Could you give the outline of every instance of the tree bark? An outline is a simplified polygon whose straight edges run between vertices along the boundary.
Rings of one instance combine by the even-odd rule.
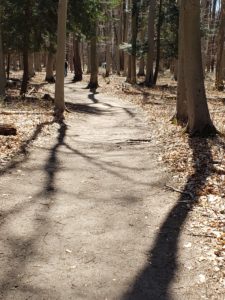
[[[183,12],[184,22],[184,69],[185,87],[188,106],[188,123],[187,130],[191,136],[205,136],[216,133],[216,130],[210,118],[206,97],[205,90],[203,72],[202,65],[201,46],[200,23],[200,0],[182,0],[181,4]]]
[[[129,15],[128,11],[129,7],[129,1],[127,0],[123,0],[123,43],[127,43],[128,41],[128,33]],[[124,56],[124,63],[123,76],[125,76],[127,75],[128,67],[128,63],[129,57],[127,53],[125,51]]]
[[[65,56],[66,34],[66,28],[67,12],[67,8],[68,0],[59,0],[58,7],[58,18],[57,39],[57,47],[56,68],[56,75],[55,96],[55,109],[54,107],[56,117],[61,118],[63,117],[63,114],[65,110],[64,87],[64,78],[65,60]]]
[[[74,57],[73,55],[74,72],[75,74],[73,80],[75,82],[82,81],[83,74],[82,69],[81,63],[80,50],[80,45],[79,41],[77,37],[73,36],[73,41]]]
[[[111,49],[109,41],[107,41],[106,46],[106,75],[104,76],[109,77],[111,69]]]
[[[131,36],[132,34],[131,41],[132,50],[131,57],[131,78],[130,82],[131,84],[135,84],[136,82],[136,55],[137,49],[136,51],[137,43],[138,24],[138,17],[139,13],[137,4],[136,0],[133,0],[132,3],[132,11],[131,30]]]
[[[140,76],[145,76],[145,61],[144,56],[143,54],[139,62],[139,70],[137,75]],[[145,28],[143,20],[144,17],[143,14],[141,16],[142,22],[141,26],[140,39],[142,46],[142,48],[145,42]]]
[[[150,0],[149,8],[148,21],[148,48],[147,59],[146,70],[145,85],[149,87],[153,86],[154,84],[153,70],[154,56],[155,43],[154,40],[154,24],[155,16],[156,4],[156,0]]]
[[[55,83],[55,81],[53,67],[55,59],[55,54],[50,50],[49,49],[48,55],[46,69],[46,75],[45,80],[50,83]]]
[[[29,53],[28,56],[28,66],[29,78],[33,77],[35,75],[34,64],[34,53]]]
[[[177,95],[176,108],[176,112],[174,118],[178,124],[182,125],[187,123],[188,119],[187,105],[187,101],[185,87],[184,66],[184,41],[185,37],[184,26],[184,8],[183,4],[181,7],[181,0],[180,2],[179,9],[180,13],[179,14],[179,39],[178,44],[179,42],[178,49],[178,80]]]
[[[87,45],[87,72],[85,73],[90,74],[91,72],[91,49],[90,42],[88,42]]]
[[[7,55],[7,69],[6,70],[7,80],[9,80],[10,76],[10,71],[11,59],[11,55],[9,52]]]
[[[155,69],[154,76],[153,80],[154,84],[155,85],[157,81],[159,69],[160,63],[160,53],[161,41],[160,39],[161,35],[162,17],[162,0],[160,0],[159,3],[159,12],[157,28],[157,37],[156,54],[156,64]]]
[[[20,90],[21,95],[24,95],[27,91],[28,84],[29,78],[29,69],[28,65],[29,67],[28,58],[28,48],[26,47],[23,51],[23,80],[22,78],[21,92]]]
[[[90,51],[91,69],[91,73],[90,80],[88,85],[88,89],[89,88],[94,90],[98,88],[98,72],[97,55],[97,46],[96,25],[93,26],[95,26],[93,34],[93,37],[91,38],[90,47]]]
[[[34,63],[35,71],[40,72],[42,71],[41,60],[41,56],[40,52],[35,52],[34,55]]]
[[[5,70],[4,59],[3,46],[2,39],[2,35],[1,22],[0,24],[0,98],[5,96],[6,77]]]
[[[221,91],[224,89],[223,76],[223,55],[224,47],[225,29],[225,0],[222,0],[221,7],[220,23],[218,37],[217,53],[216,70],[216,75],[215,86],[217,90]]]

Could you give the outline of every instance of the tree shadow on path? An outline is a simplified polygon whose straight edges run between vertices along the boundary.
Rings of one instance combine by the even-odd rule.
[[[28,266],[32,263],[35,264],[37,258],[41,263],[46,263],[46,258],[40,249],[40,244],[45,242],[45,238],[53,226],[50,213],[50,209],[55,204],[51,201],[51,197],[56,193],[55,182],[55,177],[59,168],[58,153],[59,147],[64,144],[64,139],[66,135],[67,125],[63,122],[59,122],[59,125],[57,141],[50,151],[50,154],[45,167],[48,176],[44,187],[44,191],[47,197],[45,198],[46,202],[42,206],[37,196],[16,205],[11,209],[7,211],[0,211],[0,228],[4,227],[0,242],[4,241],[4,248],[1,244],[1,249],[7,249],[7,252],[2,252],[1,260],[3,268],[0,273],[0,299],[11,299],[15,296],[15,299],[26,299],[30,298],[41,299],[43,298],[48,299],[50,294],[52,299],[60,299],[59,291],[51,286],[43,287],[31,280],[26,280]],[[26,221],[23,217],[26,212],[29,217],[27,221],[34,229],[30,230],[26,234],[17,234],[17,230],[12,230],[11,226],[15,223],[14,219],[22,224],[21,229],[22,231]],[[31,139],[32,142],[36,138],[47,123],[42,123],[36,130]],[[23,146],[26,153],[30,140]],[[41,220],[36,216],[41,215]],[[35,209],[35,215],[31,214]],[[8,226],[10,230],[6,230]]]
[[[67,126],[64,122],[59,122],[60,128],[59,126],[58,133],[57,142],[54,146],[50,151],[50,153],[49,157],[45,166],[45,170],[47,174],[47,178],[45,188],[45,192],[49,193],[53,193],[56,191],[55,184],[55,176],[60,166],[59,167],[59,162],[57,156],[59,148],[64,145],[64,141],[68,127]]]
[[[212,155],[210,145],[210,140],[197,138],[188,140],[193,152],[193,158],[194,172],[188,179],[182,193],[177,202],[168,214],[165,220],[162,224],[154,242],[152,249],[148,252],[148,263],[137,277],[131,287],[122,298],[124,300],[168,300],[172,299],[170,292],[170,288],[176,273],[178,265],[177,255],[178,257],[179,239],[181,234],[189,213],[191,212],[194,206],[198,201],[199,193],[203,188],[210,173],[214,172]],[[217,137],[211,140],[214,143],[222,143]]]

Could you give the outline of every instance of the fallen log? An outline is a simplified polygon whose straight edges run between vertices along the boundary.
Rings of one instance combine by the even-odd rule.
[[[8,136],[11,135],[15,135],[17,134],[17,130],[16,129],[13,125],[9,124],[0,124],[0,135]]]

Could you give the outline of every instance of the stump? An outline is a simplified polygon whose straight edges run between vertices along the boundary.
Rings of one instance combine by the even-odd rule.
[[[17,130],[16,129],[13,125],[9,124],[0,124],[0,135],[8,136],[11,135],[15,135],[17,134]]]

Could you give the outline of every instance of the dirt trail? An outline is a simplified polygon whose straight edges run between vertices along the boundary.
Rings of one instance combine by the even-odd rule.
[[[157,155],[160,150],[151,136],[151,128],[143,112],[133,105],[108,96],[99,94],[93,95],[80,84],[66,83],[66,96],[70,110],[76,112],[72,119],[58,127],[57,135],[52,137],[41,146],[37,144],[32,147],[28,158],[14,168],[2,175],[0,186],[0,225],[1,229],[0,244],[0,298],[5,300],[12,299],[73,299],[104,300],[119,299],[127,300],[150,299],[154,300],[163,299],[205,299],[212,296],[208,286],[201,281],[195,259],[198,253],[198,238],[189,236],[184,226],[187,216],[177,224],[169,213],[176,204],[179,195],[165,190],[164,186],[169,178],[165,168],[157,162]],[[161,224],[164,231],[160,230]]]

